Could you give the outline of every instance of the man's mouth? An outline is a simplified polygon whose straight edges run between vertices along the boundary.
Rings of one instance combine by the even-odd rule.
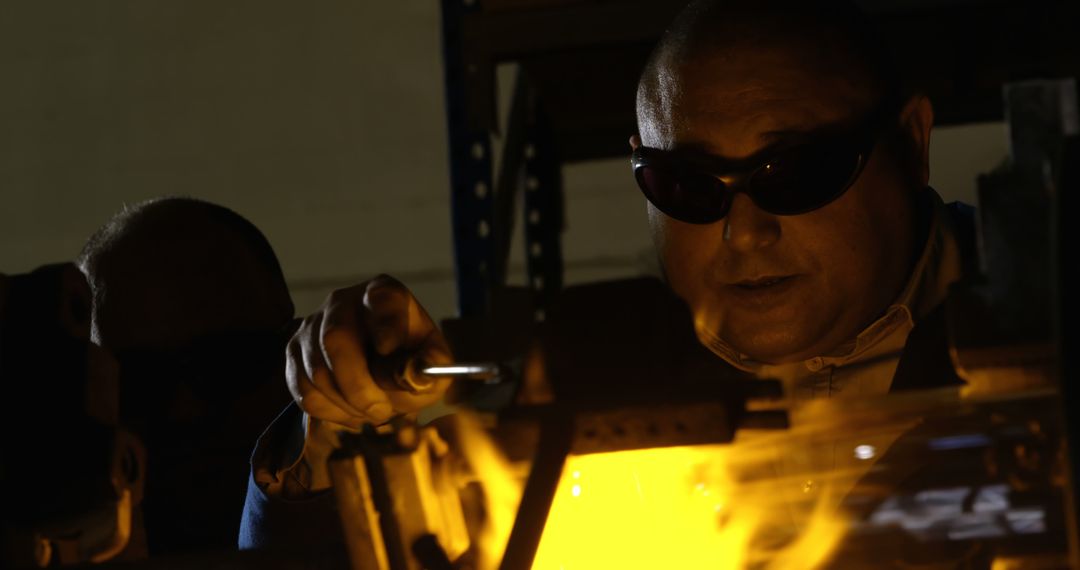
[[[784,276],[765,276],[749,279],[742,280],[732,283],[732,286],[749,291],[758,290],[776,286],[783,284],[795,278],[795,275],[788,275]]]

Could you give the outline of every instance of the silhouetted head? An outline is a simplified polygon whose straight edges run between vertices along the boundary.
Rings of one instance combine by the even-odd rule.
[[[143,515],[151,554],[233,546],[249,470],[248,459],[256,439],[289,399],[284,381],[284,351],[294,310],[279,263],[264,235],[243,217],[223,207],[189,198],[166,198],[145,202],[120,211],[88,241],[78,261],[93,290],[92,330],[94,341],[113,352],[120,364],[120,415],[123,423],[144,438],[149,456]]]
[[[178,349],[203,336],[240,331],[270,331],[284,326],[293,317],[294,309],[280,265],[268,241],[254,225],[228,208],[189,198],[162,198],[127,207],[113,217],[86,243],[78,262],[90,282],[94,295],[94,339],[105,347],[119,351],[130,349]]]

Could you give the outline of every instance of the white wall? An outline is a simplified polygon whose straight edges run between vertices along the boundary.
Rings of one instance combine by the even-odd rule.
[[[435,316],[449,316],[454,310],[438,3],[431,0],[366,1],[198,0],[7,0],[0,13],[0,272],[20,272],[44,263],[73,258],[88,235],[124,203],[172,193],[205,198],[233,208],[262,228],[277,250],[301,312],[313,310],[329,290],[384,271],[398,275],[413,287]],[[644,207],[623,159],[567,167],[565,173],[568,202],[565,254],[569,282],[643,272],[653,263],[644,224]],[[933,183],[948,196],[972,199],[975,173],[991,169],[1005,153],[1005,133],[1000,123],[939,131],[933,144]]]

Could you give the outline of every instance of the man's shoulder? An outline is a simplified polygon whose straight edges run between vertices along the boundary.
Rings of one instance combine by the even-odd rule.
[[[963,384],[962,380],[956,374],[949,351],[948,326],[946,300],[942,302],[917,322],[907,339],[890,391],[894,392],[915,389],[942,387]],[[978,258],[976,208],[966,203],[957,201],[945,204],[950,229],[960,252],[963,278],[969,278],[978,273]]]
[[[890,392],[895,392],[960,385],[964,383],[956,373],[949,351],[947,316],[945,303],[941,303],[937,308],[915,325],[908,337],[890,387]]]

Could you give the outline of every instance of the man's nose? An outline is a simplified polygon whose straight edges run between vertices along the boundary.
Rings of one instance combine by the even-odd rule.
[[[732,250],[745,253],[769,247],[779,239],[781,234],[778,217],[757,207],[749,197],[744,194],[740,193],[735,195],[730,209],[724,220],[724,241]]]

